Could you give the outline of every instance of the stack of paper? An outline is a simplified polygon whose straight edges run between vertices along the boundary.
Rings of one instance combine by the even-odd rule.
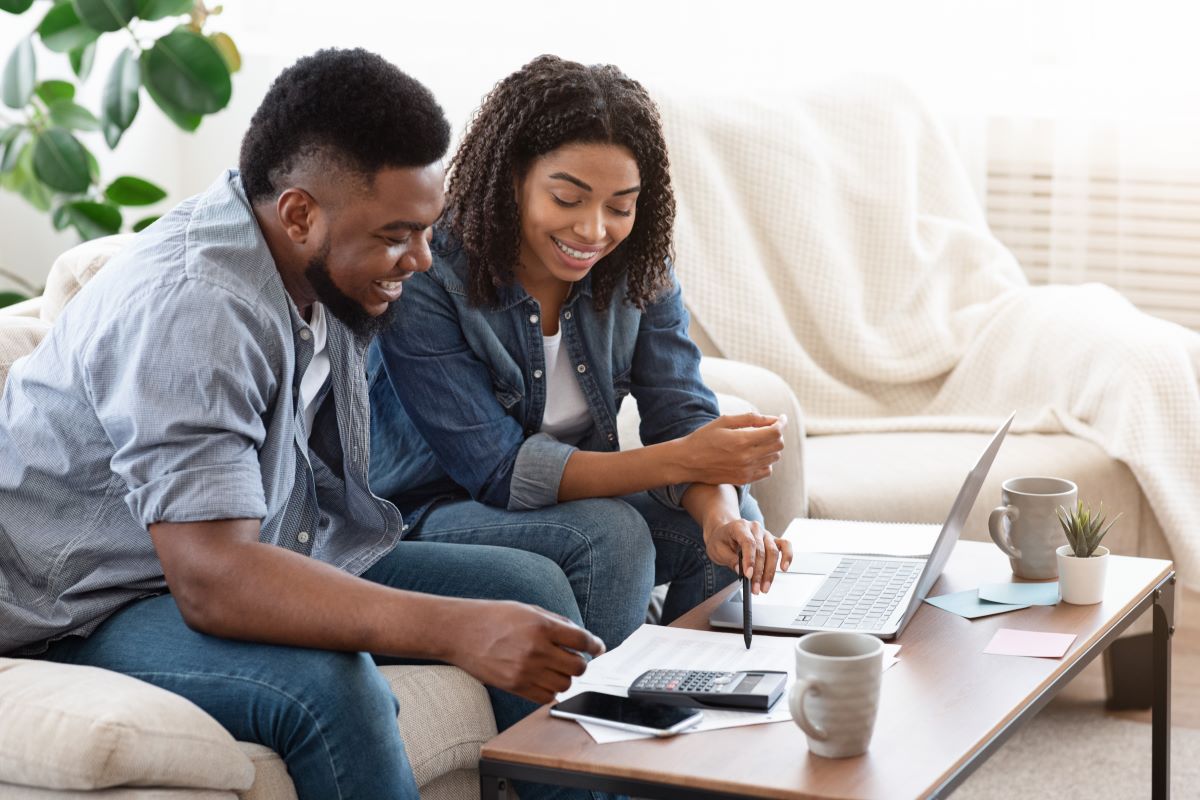
[[[618,647],[592,660],[583,676],[575,680],[569,690],[559,695],[559,702],[584,691],[594,691],[626,697],[628,686],[645,671],[660,668],[727,671],[776,670],[788,672],[788,689],[795,679],[795,637],[755,636],[751,649],[746,649],[741,633],[711,632],[644,624]],[[790,720],[786,696],[765,712],[704,709],[703,721],[685,733]],[[596,742],[603,743],[653,737],[592,723],[580,723]],[[896,663],[899,645],[884,644],[884,670]]]

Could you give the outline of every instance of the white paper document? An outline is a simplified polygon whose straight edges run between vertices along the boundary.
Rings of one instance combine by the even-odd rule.
[[[710,632],[645,624],[618,647],[591,661],[584,675],[576,679],[569,690],[559,695],[559,702],[584,691],[594,691],[627,697],[628,686],[645,671],[659,668],[728,671],[751,670],[775,670],[788,672],[788,690],[795,679],[795,637],[754,636],[751,649],[747,650],[741,633]],[[683,733],[792,720],[785,694],[768,712],[703,709],[703,721]],[[604,743],[654,737],[593,723],[580,723],[596,742]],[[895,664],[899,645],[884,644],[884,670]]]
[[[809,552],[836,553],[869,555],[928,556],[932,551],[942,527],[936,524],[875,522],[797,518],[790,523],[782,537],[792,543],[794,553]]]

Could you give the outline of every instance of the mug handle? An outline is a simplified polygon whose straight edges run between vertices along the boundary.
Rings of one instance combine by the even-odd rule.
[[[797,678],[789,694],[789,706],[793,719],[806,734],[816,740],[823,741],[827,739],[828,735],[824,729],[811,721],[804,711],[804,700],[809,691],[819,695],[821,690],[821,683],[814,678]]]
[[[988,526],[990,535],[995,544],[1011,558],[1018,559],[1022,558],[1021,551],[1014,546],[1011,539],[1012,522],[1019,518],[1019,509],[1012,505],[998,506],[992,511],[989,517]],[[1007,528],[1004,523],[1007,518],[1008,522]]]

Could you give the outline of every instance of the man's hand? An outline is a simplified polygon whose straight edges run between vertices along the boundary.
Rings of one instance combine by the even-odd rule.
[[[739,485],[751,483],[769,476],[773,465],[780,460],[783,447],[783,429],[787,422],[786,415],[768,416],[755,413],[746,413],[732,416],[722,416],[676,441],[678,445],[675,456],[678,467],[675,483],[688,482]]]
[[[736,572],[740,558],[743,574],[751,580],[752,593],[768,592],[778,568],[786,571],[792,560],[792,545],[787,540],[778,539],[757,522],[739,519],[703,531],[708,557],[714,562],[728,567]]]
[[[581,653],[597,656],[605,651],[600,639],[567,619],[538,607],[510,601],[477,603],[469,619],[452,632],[448,627],[448,634],[457,635],[447,660],[485,683],[540,703],[548,703],[570,686],[572,677],[583,674],[587,663]]]

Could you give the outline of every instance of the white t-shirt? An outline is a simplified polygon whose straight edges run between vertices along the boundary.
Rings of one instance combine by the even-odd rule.
[[[592,425],[591,415],[575,374],[575,369],[562,346],[562,328],[554,336],[543,336],[545,358],[546,404],[540,432],[548,433],[560,441],[571,444],[577,443]]]
[[[301,380],[299,395],[299,405],[304,419],[306,436],[311,437],[317,406],[316,401],[330,374],[330,362],[326,351],[327,335],[327,323],[322,303],[314,303],[311,308],[311,319],[308,325],[312,338],[313,356]]]

